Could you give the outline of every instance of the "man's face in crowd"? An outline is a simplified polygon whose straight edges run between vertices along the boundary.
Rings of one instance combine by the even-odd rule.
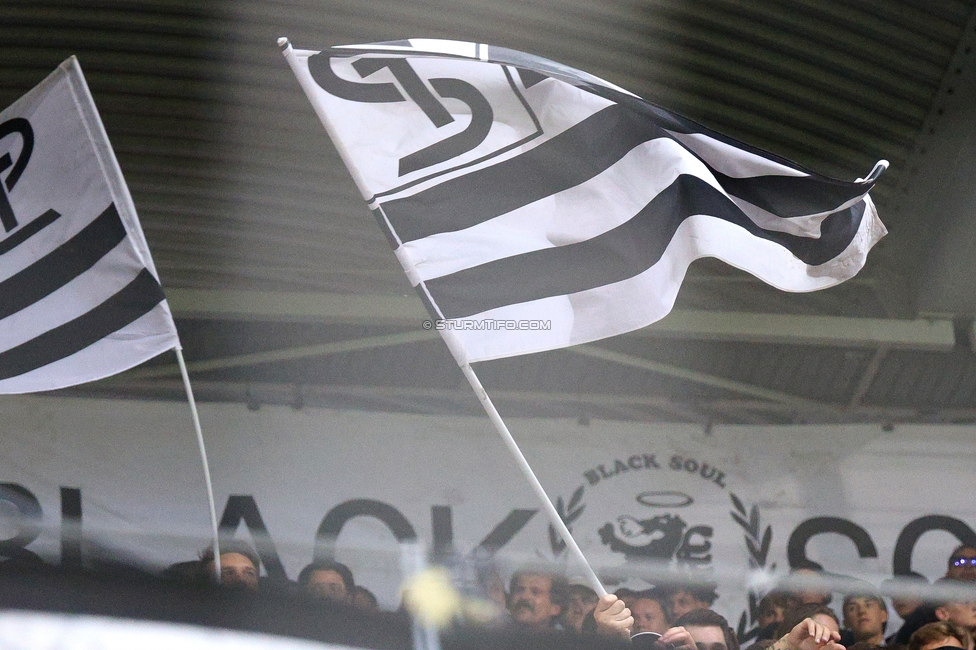
[[[939,620],[948,621],[972,631],[976,630],[976,602],[950,602],[939,607],[936,611],[936,615]]]
[[[583,621],[588,614],[595,609],[598,599],[595,593],[588,592],[572,587],[567,604],[567,609],[563,620],[567,626],[581,632]]]
[[[654,632],[659,634],[663,634],[669,628],[661,605],[657,600],[646,598],[642,598],[633,602],[629,608],[634,619],[633,633],[646,632]]]
[[[340,574],[333,570],[318,570],[312,572],[309,578],[306,590],[312,595],[316,597],[334,600],[345,600],[347,596],[345,584]]]
[[[509,610],[514,620],[523,625],[542,628],[547,627],[553,618],[559,615],[561,607],[552,603],[551,598],[551,578],[545,575],[537,574],[522,574],[515,580],[509,597],[510,603]]]
[[[956,580],[976,581],[976,548],[963,547],[950,558],[946,577]]]
[[[888,613],[886,607],[874,598],[864,597],[854,597],[847,600],[844,605],[844,616],[845,626],[853,631],[856,640],[867,640],[883,634],[884,624],[888,619]]]
[[[676,619],[693,610],[708,608],[709,604],[698,600],[695,596],[686,591],[676,591],[670,597],[670,604],[672,620]]]
[[[698,650],[728,650],[724,634],[721,628],[717,626],[686,626],[686,629],[696,643]]]
[[[258,570],[247,556],[233,552],[220,554],[221,570],[221,584],[225,586],[240,587],[253,591],[258,591]]]
[[[760,627],[765,627],[777,623],[781,623],[784,619],[785,609],[778,605],[773,605],[768,607],[759,614],[757,621]]]

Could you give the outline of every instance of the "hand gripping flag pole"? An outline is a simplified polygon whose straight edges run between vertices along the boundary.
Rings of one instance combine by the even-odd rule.
[[[867,177],[849,183],[821,176],[785,159],[734,140],[667,111],[592,75],[533,55],[482,44],[423,39],[335,47],[320,51],[296,50],[280,38],[285,57],[448,346],[572,553],[586,562],[472,370],[471,363],[579,345],[645,327],[669,314],[689,264],[701,257],[716,257],[784,291],[811,291],[831,287],[854,276],[864,266],[869,249],[887,233],[868,193],[888,163],[881,160]],[[590,569],[596,591],[604,592]]]
[[[6,172],[0,192],[0,395],[53,390],[101,379],[128,370],[166,351],[174,349],[181,367],[203,465],[213,536],[216,575],[220,576],[219,541],[211,478],[201,428],[173,317],[164,295],[132,199],[76,57],[71,57],[37,86],[0,114],[0,173]]]

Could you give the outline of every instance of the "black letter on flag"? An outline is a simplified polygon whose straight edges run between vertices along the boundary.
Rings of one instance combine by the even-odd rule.
[[[32,152],[34,141],[34,134],[30,124],[25,118],[15,118],[0,124],[0,139],[17,132],[22,136],[23,144],[20,154],[15,164],[9,152],[0,157],[0,173],[12,167],[4,183],[8,192],[13,189],[24,170]],[[6,232],[13,230],[18,224],[6,193],[0,187],[0,220]]]

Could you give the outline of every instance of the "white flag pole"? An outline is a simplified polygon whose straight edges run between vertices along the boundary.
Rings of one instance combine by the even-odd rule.
[[[496,429],[541,503],[552,524],[586,572],[586,576],[592,588],[601,597],[607,593],[601,582],[583,554],[568,528],[553,505],[540,482],[531,468],[477,376],[467,362],[458,364]]]
[[[134,236],[131,240],[142,263],[158,281],[158,276],[137,216],[135,205],[108,137],[77,59],[73,56],[59,66],[65,71],[75,97],[75,105],[81,113],[105,180],[125,226]],[[212,526],[214,557],[216,577],[219,583],[221,572],[217,520],[209,467],[196,405],[182,353],[182,349],[177,337],[175,349],[190,406],[203,466]],[[174,335],[176,334],[175,323],[171,323]]]
[[[221,571],[218,524],[216,516],[216,509],[208,460],[198,413],[181,347],[177,345],[174,349],[178,361],[191,411],[194,426],[203,467],[209,506],[209,510],[212,528],[215,576],[218,584],[221,580]]]

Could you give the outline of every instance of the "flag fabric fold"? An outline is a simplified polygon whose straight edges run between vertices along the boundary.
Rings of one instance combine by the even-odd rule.
[[[22,393],[57,389],[102,378],[126,370],[178,345],[177,333],[131,199],[76,58],[72,57],[32,90],[0,114],[0,393]]]
[[[867,178],[848,183],[818,175],[787,160],[720,135],[586,73],[524,53],[479,44],[417,39],[310,51],[287,48],[285,55],[405,270],[461,364],[581,344],[647,326],[669,314],[689,264],[702,256],[716,257],[786,291],[810,291],[830,287],[855,275],[864,265],[868,251],[886,232],[868,193],[887,164],[882,160]]]

